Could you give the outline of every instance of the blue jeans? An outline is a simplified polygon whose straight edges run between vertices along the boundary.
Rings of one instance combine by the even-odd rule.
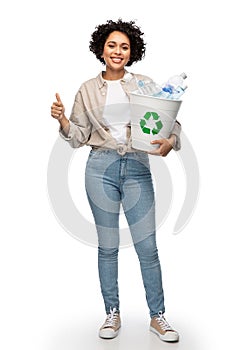
[[[120,206],[122,205],[128,224],[134,246],[139,259],[143,282],[146,294],[146,298],[151,317],[157,315],[159,311],[164,312],[164,295],[163,291],[161,269],[156,242],[155,229],[155,209],[154,192],[149,163],[149,159],[147,154],[143,152],[134,152],[121,155],[114,150],[91,150],[89,156],[86,167],[85,176],[85,181],[86,191],[95,222],[98,236],[98,265],[101,290],[104,301],[106,313],[109,313],[110,309],[116,308],[119,312],[118,273],[118,256],[120,239],[119,234],[119,222]]]

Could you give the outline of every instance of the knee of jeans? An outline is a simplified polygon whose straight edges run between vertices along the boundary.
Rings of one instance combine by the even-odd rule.
[[[158,261],[158,251],[155,238],[155,234],[151,235],[142,241],[139,242],[135,244],[135,249],[138,255],[140,261],[143,262],[152,263]]]
[[[118,248],[104,248],[99,246],[98,248],[98,252],[99,258],[108,260],[113,260],[113,261],[117,259],[119,250]]]

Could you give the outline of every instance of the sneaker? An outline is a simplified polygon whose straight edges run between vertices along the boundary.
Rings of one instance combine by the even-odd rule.
[[[170,342],[177,342],[179,339],[179,334],[174,330],[171,327],[166,320],[161,311],[160,313],[159,311],[158,316],[153,317],[151,320],[150,327],[150,331],[151,331],[157,335],[158,335],[161,340],[163,341]]]
[[[120,327],[121,327],[121,322],[119,313],[116,310],[116,308],[112,309],[114,310],[110,309],[110,313],[108,314],[104,324],[102,326],[99,331],[99,337],[106,339],[110,339],[114,338],[118,335]]]

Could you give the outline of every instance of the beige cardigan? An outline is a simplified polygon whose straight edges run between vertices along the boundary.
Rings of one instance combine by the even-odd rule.
[[[100,148],[117,149],[118,147],[116,140],[112,136],[108,128],[104,125],[103,118],[103,112],[105,104],[107,91],[107,86],[106,82],[102,77],[102,71],[98,76],[83,83],[76,94],[74,103],[69,121],[69,131],[66,136],[60,128],[59,132],[62,138],[70,144],[74,149],[84,145],[88,145],[94,148]],[[126,73],[121,81],[122,86],[127,95],[132,91],[137,90],[137,80],[152,80],[146,76],[127,72]],[[172,132],[176,137],[176,141],[173,147],[177,152],[181,147],[180,137],[181,127],[180,123],[176,121]],[[131,125],[127,129],[127,137],[128,141],[127,150],[129,152],[138,151],[133,149],[131,143]]]

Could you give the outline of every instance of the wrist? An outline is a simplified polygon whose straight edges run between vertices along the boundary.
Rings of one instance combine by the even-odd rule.
[[[168,139],[168,141],[171,145],[173,149],[174,148],[176,143],[176,137],[173,133]]]
[[[59,117],[58,122],[59,122],[62,129],[63,129],[67,126],[69,125],[69,121],[64,114],[63,115]]]
[[[64,114],[65,113],[61,113],[59,117],[56,119],[59,121],[61,121],[66,118]]]

